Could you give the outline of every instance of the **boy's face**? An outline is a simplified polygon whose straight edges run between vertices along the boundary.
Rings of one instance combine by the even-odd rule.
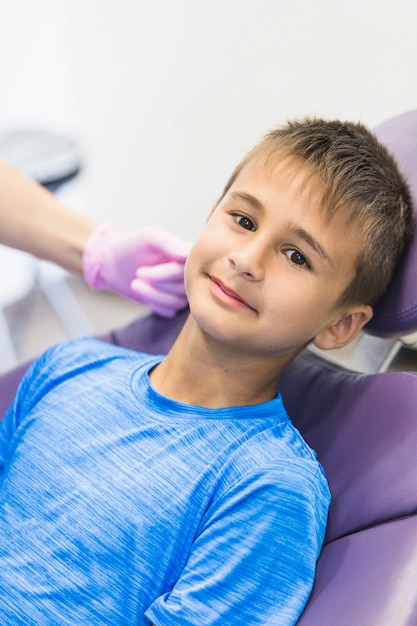
[[[339,308],[336,303],[353,278],[355,263],[363,243],[360,232],[347,223],[342,210],[329,221],[320,206],[320,197],[309,189],[300,189],[306,173],[299,161],[285,159],[269,170],[253,163],[244,168],[226,195],[211,213],[201,236],[192,248],[186,264],[186,284],[192,317],[204,332],[230,346],[258,356],[293,356],[312,340],[320,347],[326,349],[340,347],[351,340],[372,315],[372,310],[366,306]]]

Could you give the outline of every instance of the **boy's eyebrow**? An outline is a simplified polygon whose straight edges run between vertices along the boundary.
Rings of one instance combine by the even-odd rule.
[[[289,230],[293,232],[297,236],[304,240],[310,247],[322,257],[324,261],[328,263],[332,268],[334,265],[332,260],[318,241],[302,228],[297,225],[290,222],[287,226]]]
[[[323,260],[333,267],[333,263],[330,257],[321,245],[312,235],[296,224],[289,222],[287,225],[287,229],[291,231],[295,235],[302,239],[318,254],[323,258]],[[232,198],[246,202],[252,206],[255,209],[259,211],[265,211],[264,206],[259,199],[252,195],[245,192],[236,191],[231,193]]]
[[[261,211],[264,210],[264,207],[260,200],[254,196],[245,192],[236,191],[231,193],[231,197],[238,200],[242,200],[246,202],[251,205],[254,209]]]

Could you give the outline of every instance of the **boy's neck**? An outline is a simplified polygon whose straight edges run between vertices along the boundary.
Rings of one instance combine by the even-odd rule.
[[[286,358],[258,359],[237,353],[205,336],[189,317],[178,338],[167,356],[150,374],[151,382],[156,391],[165,396],[177,401],[209,408],[218,408],[230,406],[241,406],[258,404],[271,400],[276,394],[277,381],[282,370],[290,359]]]

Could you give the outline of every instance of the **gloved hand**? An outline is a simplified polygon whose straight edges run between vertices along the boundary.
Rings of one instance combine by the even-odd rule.
[[[131,299],[139,301],[147,305],[156,313],[164,317],[172,317],[180,310],[186,307],[187,301],[184,285],[184,262],[192,244],[182,240],[156,227],[149,226],[132,233],[127,233],[106,222],[95,229],[87,241],[83,256],[83,271],[86,282],[93,289],[106,289]]]

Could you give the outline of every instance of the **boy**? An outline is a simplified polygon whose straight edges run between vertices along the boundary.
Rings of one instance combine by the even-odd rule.
[[[267,136],[237,167],[186,262],[186,284],[191,313],[167,358],[146,355],[84,339],[61,344],[44,353],[24,379],[0,430],[0,465],[3,475],[0,490],[0,609],[3,625],[24,624],[249,625],[295,625],[309,596],[324,535],[330,494],[320,465],[287,416],[276,387],[284,366],[311,341],[323,349],[340,348],[352,340],[372,316],[372,307],[383,292],[411,234],[411,202],[407,187],[389,155],[361,125],[308,120],[290,123]]]

